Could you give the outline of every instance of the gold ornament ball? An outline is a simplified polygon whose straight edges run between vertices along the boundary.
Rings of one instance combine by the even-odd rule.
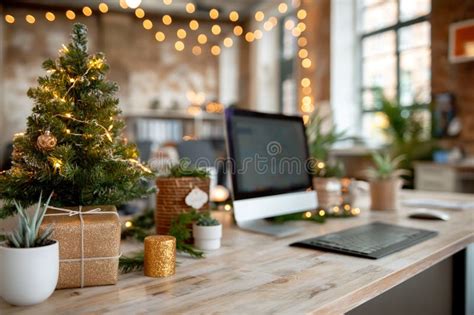
[[[37,139],[37,146],[42,150],[46,151],[54,149],[57,143],[57,139],[50,131],[46,131],[44,134],[40,135]]]

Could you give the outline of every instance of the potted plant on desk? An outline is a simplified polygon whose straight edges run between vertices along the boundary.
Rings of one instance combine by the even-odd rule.
[[[54,291],[57,284],[59,272],[59,247],[57,241],[50,239],[52,232],[52,226],[49,226],[43,233],[39,234],[39,229],[42,222],[51,197],[51,195],[43,206],[40,198],[33,215],[31,217],[22,206],[15,201],[15,205],[19,216],[19,224],[16,230],[6,236],[7,242],[0,245],[0,296],[7,302],[14,305],[26,306],[40,303],[48,298]]]
[[[341,190],[341,178],[344,172],[342,164],[337,161],[330,160],[329,151],[336,142],[343,140],[345,133],[344,131],[338,131],[336,126],[331,121],[330,114],[325,115],[321,113],[321,109],[318,108],[313,114],[307,127],[307,131],[310,153],[315,162],[311,170],[314,176],[313,181],[313,185],[317,192],[319,207],[327,210],[333,207],[341,204],[342,193]]]
[[[373,157],[373,161],[376,166],[366,171],[369,178],[370,185],[371,205],[371,210],[396,210],[398,207],[398,194],[402,184],[401,176],[409,174],[410,173],[406,170],[399,168],[400,163],[404,160],[404,156],[399,156],[392,159],[389,154],[382,155],[374,152]]]
[[[193,167],[185,163],[185,161],[181,161],[179,164],[171,166],[170,168],[162,171],[156,181],[156,185],[158,190],[155,216],[156,234],[169,234],[171,225],[174,219],[180,214],[188,211],[189,207],[193,208],[198,212],[206,212],[209,207],[209,200],[210,180],[208,171],[204,169]]]
[[[222,224],[217,220],[213,218],[209,215],[201,215],[197,221],[193,225],[193,230],[194,244],[196,248],[203,250],[214,250],[219,249],[221,245],[222,231]]]

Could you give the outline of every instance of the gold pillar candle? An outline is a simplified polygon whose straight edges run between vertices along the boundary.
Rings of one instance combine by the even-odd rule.
[[[158,235],[145,237],[144,244],[144,272],[145,276],[154,277],[165,277],[175,274],[176,258],[176,238],[172,236]]]

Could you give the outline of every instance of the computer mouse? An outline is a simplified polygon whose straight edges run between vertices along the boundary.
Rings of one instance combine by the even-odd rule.
[[[411,218],[421,219],[434,220],[441,220],[446,221],[450,219],[450,215],[446,213],[441,211],[428,209],[420,208],[410,212],[408,216]]]

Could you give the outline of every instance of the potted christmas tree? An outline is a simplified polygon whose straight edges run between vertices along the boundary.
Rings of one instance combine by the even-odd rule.
[[[402,180],[400,177],[409,173],[407,170],[401,169],[398,167],[405,157],[399,156],[392,159],[389,154],[382,155],[375,152],[372,157],[375,167],[367,170],[367,174],[370,182],[371,208],[373,210],[396,210],[398,207],[398,199],[399,201],[398,193],[402,185]]]
[[[107,81],[105,76],[109,68],[102,53],[90,55],[87,50],[87,27],[81,24],[74,24],[71,43],[62,47],[56,60],[48,59],[42,64],[47,74],[38,79],[38,86],[29,89],[28,95],[34,102],[32,113],[28,118],[26,131],[15,136],[12,168],[0,174],[0,198],[5,202],[0,211],[0,218],[14,214],[16,210],[13,201],[24,207],[33,204],[43,190],[54,191],[54,197],[49,210],[56,215],[46,218],[49,224],[55,224],[54,238],[59,241],[61,264],[58,288],[116,283],[117,277],[120,236],[120,223],[114,206],[129,200],[145,196],[151,191],[146,180],[154,178],[154,174],[139,161],[136,147],[128,143],[122,135],[124,124],[115,94],[118,88],[115,83]],[[108,270],[99,276],[84,274],[85,270],[97,269]],[[79,271],[72,274],[65,273],[72,268]],[[85,252],[94,254],[86,258]],[[64,264],[75,264],[68,268]]]
[[[46,229],[43,233],[38,232],[42,222],[52,195],[43,206],[41,196],[32,216],[30,216],[24,208],[14,201],[18,213],[19,224],[16,230],[7,235],[7,242],[0,244],[0,296],[6,301],[11,304],[24,306],[40,303],[48,298],[54,291],[58,280],[59,266],[59,251],[58,242],[50,238],[53,231],[51,226]]]

